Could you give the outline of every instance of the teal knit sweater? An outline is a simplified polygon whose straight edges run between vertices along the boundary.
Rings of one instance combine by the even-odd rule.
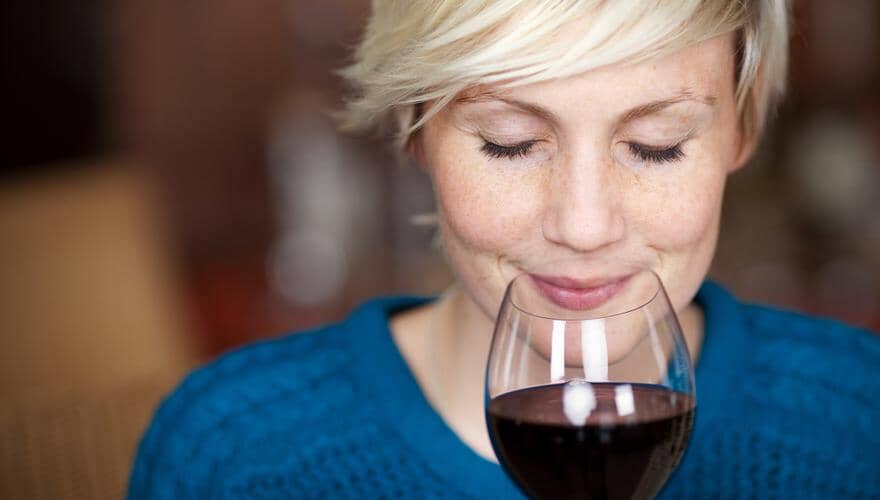
[[[434,498],[522,498],[498,465],[482,459],[463,444],[430,407],[389,335],[388,315],[423,302],[422,298],[385,298],[364,303],[343,323],[252,345],[229,354],[190,375],[161,405],[139,448],[129,487],[129,499]],[[706,338],[697,367],[698,415],[688,452],[659,497],[672,499],[685,498],[880,498],[880,336],[827,320],[738,303],[721,287],[707,282],[696,298],[706,314]]]

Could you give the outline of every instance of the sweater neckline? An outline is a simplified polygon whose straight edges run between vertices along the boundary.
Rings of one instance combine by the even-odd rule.
[[[352,331],[352,351],[359,365],[358,370],[363,380],[370,384],[375,400],[386,422],[392,422],[400,436],[431,470],[447,484],[461,486],[462,493],[479,492],[481,497],[502,498],[521,498],[521,494],[499,465],[480,456],[464,443],[443,420],[426,399],[414,376],[393,340],[389,327],[390,317],[397,312],[422,305],[434,299],[423,297],[390,297],[371,300],[354,312],[348,323],[358,331]]]
[[[738,386],[738,374],[743,369],[740,365],[746,358],[748,342],[746,335],[747,329],[739,309],[739,304],[729,292],[719,285],[711,281],[705,281],[694,300],[703,310],[705,319],[704,336],[701,352],[695,368],[697,399],[697,415],[692,440],[705,434],[718,431],[713,422],[724,412],[727,396]]]
[[[482,457],[461,441],[426,399],[413,374],[393,341],[389,327],[390,317],[397,312],[422,305],[434,299],[426,297],[384,297],[368,301],[353,312],[347,323],[354,329],[349,336],[357,374],[368,385],[385,422],[393,422],[398,434],[432,471],[450,484],[460,485],[464,491],[480,492],[482,496],[516,498],[523,496],[499,465]],[[742,360],[746,343],[736,301],[725,289],[708,280],[701,287],[694,301],[703,309],[705,320],[705,333],[701,352],[695,368],[698,414],[692,439],[712,431],[712,422],[724,407],[724,392],[735,384],[736,360]]]

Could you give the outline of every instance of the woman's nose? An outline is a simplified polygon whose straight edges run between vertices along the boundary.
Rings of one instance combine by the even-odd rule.
[[[603,248],[621,240],[625,234],[625,219],[622,211],[620,181],[612,168],[598,161],[589,165],[577,162],[569,162],[558,169],[550,182],[547,191],[546,211],[543,223],[543,232],[546,239],[580,253],[589,252]]]

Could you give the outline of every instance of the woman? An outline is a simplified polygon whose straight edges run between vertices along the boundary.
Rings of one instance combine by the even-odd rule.
[[[482,385],[493,320],[509,278],[552,260],[575,259],[587,271],[600,260],[650,267],[661,277],[678,312],[696,368],[700,412],[687,455],[660,495],[667,498],[764,497],[880,497],[880,442],[872,425],[879,422],[880,341],[872,334],[829,321],[739,303],[718,285],[704,282],[715,247],[726,175],[742,167],[753,152],[769,109],[785,88],[788,12],[784,0],[623,2],[549,1],[444,1],[418,2],[377,1],[354,64],[344,72],[355,89],[345,115],[350,128],[392,127],[402,152],[412,157],[430,176],[437,197],[440,240],[458,284],[439,299],[387,298],[367,302],[340,324],[251,346],[226,356],[191,375],[160,408],[140,448],[130,486],[130,498],[285,497],[471,497],[512,498],[520,495],[496,463],[485,428]]]

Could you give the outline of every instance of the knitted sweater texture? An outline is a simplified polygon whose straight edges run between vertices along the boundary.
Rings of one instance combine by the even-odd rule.
[[[382,298],[365,303],[340,324],[258,343],[233,352],[192,373],[160,406],[139,448],[129,486],[129,499],[438,498],[523,498],[498,465],[479,457],[456,437],[425,399],[389,334],[389,315],[425,302],[418,298]],[[691,444],[681,464],[659,496],[665,499],[750,498],[880,498],[880,336],[831,321],[739,303],[720,287],[707,281],[696,298],[706,316],[706,335],[697,368],[698,410]]]

